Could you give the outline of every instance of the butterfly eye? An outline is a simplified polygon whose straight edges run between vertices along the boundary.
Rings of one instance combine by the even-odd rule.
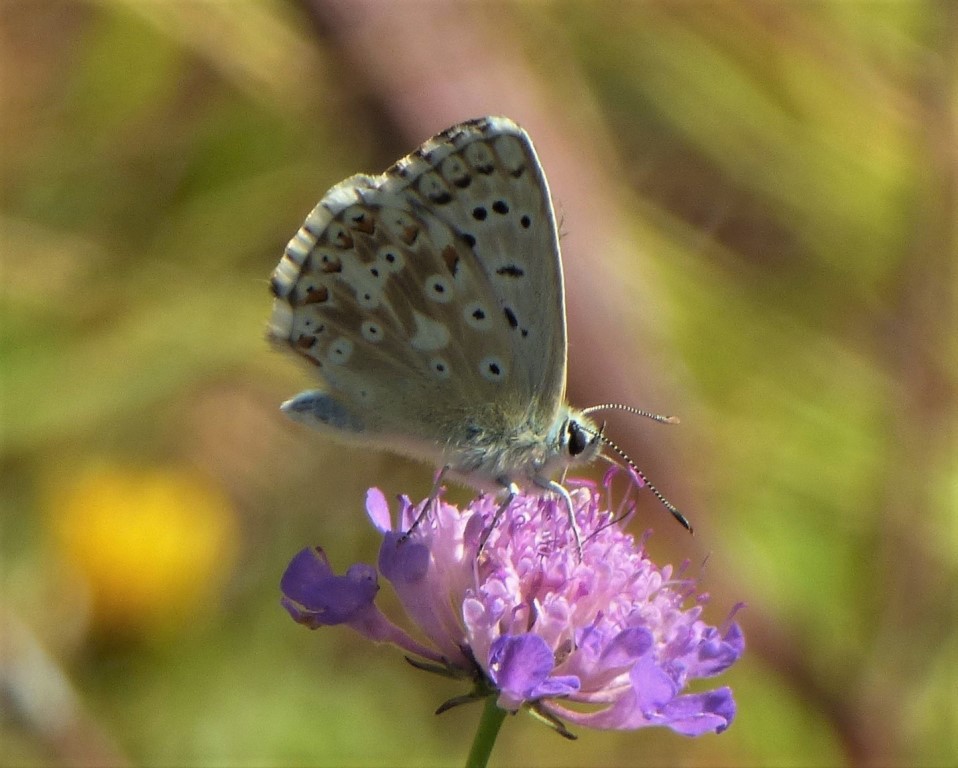
[[[568,434],[568,451],[571,456],[576,456],[582,453],[588,446],[590,442],[590,434],[581,428],[578,423],[574,421],[570,421],[567,428]]]

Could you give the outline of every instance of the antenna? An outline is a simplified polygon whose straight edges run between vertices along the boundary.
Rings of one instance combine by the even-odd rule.
[[[581,427],[591,433],[604,444],[608,446],[627,464],[654,496],[690,534],[694,534],[693,528],[688,520],[648,479],[631,458],[613,441],[603,434],[604,425],[597,433]],[[612,404],[601,406],[595,406],[584,411],[586,413],[602,408],[616,408],[652,418],[663,423],[677,423],[670,417],[659,416],[625,406],[618,406]]]
[[[582,410],[582,413],[587,415],[602,410],[620,410],[649,419],[660,423],[671,424],[679,424],[679,417],[661,415],[626,405],[617,403],[606,403],[589,407]]]

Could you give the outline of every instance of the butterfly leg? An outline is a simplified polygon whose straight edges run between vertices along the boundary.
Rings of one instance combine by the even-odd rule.
[[[581,534],[575,518],[573,502],[569,493],[563,485],[553,480],[545,478],[534,478],[534,483],[539,487],[553,492],[561,496],[566,504],[569,523],[575,542],[578,555],[581,560],[582,548],[582,543]]]
[[[477,551],[477,556],[482,553],[485,544],[495,527],[504,513],[518,494],[520,490],[514,482],[503,482],[503,485],[506,490],[506,497],[500,505],[494,515],[491,522],[484,531],[480,539]]]
[[[401,541],[404,541],[412,534],[425,518],[433,504],[437,501],[441,490],[441,484],[445,475],[451,466],[447,464],[440,469],[436,475],[432,489],[418,516],[410,527],[402,536]]]

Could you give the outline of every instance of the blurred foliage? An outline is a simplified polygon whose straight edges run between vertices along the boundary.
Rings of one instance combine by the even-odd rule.
[[[2,429],[0,663],[0,763],[442,765],[461,760],[479,713],[466,708],[433,718],[434,706],[460,691],[407,668],[395,652],[357,644],[347,630],[305,633],[277,605],[277,582],[290,554],[320,539],[338,567],[375,556],[375,540],[359,511],[367,484],[422,495],[430,473],[392,457],[331,445],[282,422],[275,405],[304,384],[301,370],[266,349],[267,279],[286,241],[326,187],[356,171],[378,171],[425,136],[401,141],[372,119],[390,112],[343,62],[334,30],[315,25],[308,2],[4,2],[0,7],[0,201]],[[950,2],[491,3],[469,9],[510,32],[543,100],[567,109],[562,72],[574,71],[618,166],[608,169],[655,286],[656,317],[670,349],[656,364],[680,371],[684,428],[680,462],[714,514],[704,533],[717,612],[741,598],[749,653],[726,679],[738,694],[739,718],[727,735],[690,742],[666,733],[586,734],[570,745],[525,718],[508,720],[492,760],[498,764],[939,765],[958,758],[958,557],[956,235],[958,72],[958,6]]]

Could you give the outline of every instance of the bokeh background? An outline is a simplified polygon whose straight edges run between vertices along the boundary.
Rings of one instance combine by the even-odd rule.
[[[611,417],[609,431],[697,526],[691,539],[647,498],[633,530],[655,529],[649,548],[659,562],[688,560],[713,598],[706,615],[717,624],[739,600],[749,651],[723,679],[735,689],[740,715],[728,733],[692,741],[664,731],[585,733],[570,744],[524,715],[507,721],[492,759],[495,765],[667,765],[842,766],[953,764],[958,752],[956,314],[958,2],[448,3],[1,0],[0,5],[0,239],[3,285],[0,654],[0,763],[12,765],[445,765],[463,762],[479,712],[465,707],[435,718],[433,708],[463,689],[409,668],[394,649],[370,646],[342,628],[311,633],[291,622],[278,605],[278,580],[290,556],[303,546],[322,542],[337,567],[375,558],[376,536],[361,511],[366,486],[423,496],[432,471],[392,456],[335,445],[282,419],[276,405],[311,382],[297,362],[269,350],[263,338],[270,307],[267,280],[285,244],[326,188],[352,172],[378,172],[446,125],[482,114],[508,114],[530,130],[548,174],[562,226],[570,323],[570,399],[580,406],[613,399],[683,418],[678,428]]]

